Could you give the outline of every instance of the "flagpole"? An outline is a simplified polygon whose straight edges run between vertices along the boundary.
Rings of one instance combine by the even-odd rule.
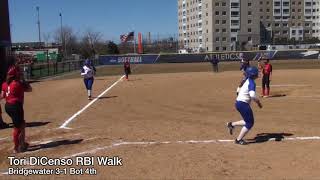
[[[134,34],[134,55],[136,52],[136,44],[135,31]]]

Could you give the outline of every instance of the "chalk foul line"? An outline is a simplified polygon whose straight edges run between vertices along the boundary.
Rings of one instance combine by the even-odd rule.
[[[274,85],[270,85],[270,87],[308,87],[312,85],[304,84],[276,84]],[[262,87],[260,86],[255,86],[258,87]]]
[[[197,140],[177,141],[145,141],[127,142],[123,141],[112,143],[111,145],[99,147],[96,148],[91,150],[81,152],[67,156],[63,157],[64,158],[69,158],[90,154],[94,154],[100,151],[104,150],[111,149],[122,146],[143,146],[167,144],[204,144],[223,143],[233,143],[234,141],[235,140],[225,139],[226,140],[220,139],[222,140]],[[316,140],[320,140],[320,136],[313,136],[309,137],[288,137],[281,138],[281,141],[297,141]],[[277,141],[280,139],[278,138],[268,138],[270,139],[266,139],[266,141]]]
[[[116,148],[122,146],[148,146],[152,145],[171,144],[203,144],[224,143],[232,143],[235,141],[226,139],[225,140],[221,139],[222,140],[197,140],[177,141],[143,141],[129,142],[121,141],[113,143],[111,145],[100,147],[90,150],[81,152],[67,156],[61,157],[64,158],[73,158],[79,156],[87,155],[90,154],[94,154],[100,151]],[[281,141],[295,141],[320,140],[320,136],[311,136],[309,137],[287,137],[281,138]],[[278,141],[278,138],[272,138],[265,140],[268,141]],[[8,171],[4,172],[2,171],[1,175],[8,175]],[[94,139],[98,139],[96,138],[92,138],[89,140]]]
[[[125,76],[124,74],[123,76],[122,76],[114,83],[108,88],[97,97],[91,101],[84,107],[72,116],[62,124],[59,128],[68,129],[72,129],[67,127],[67,125],[70,123],[78,116],[84,111],[88,108],[93,104],[106,93],[109,91],[122,80]]]

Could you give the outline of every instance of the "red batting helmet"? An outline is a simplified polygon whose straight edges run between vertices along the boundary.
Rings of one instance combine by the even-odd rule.
[[[19,73],[16,67],[13,67],[9,68],[9,69],[7,73],[7,76],[10,77],[18,77],[19,75]]]

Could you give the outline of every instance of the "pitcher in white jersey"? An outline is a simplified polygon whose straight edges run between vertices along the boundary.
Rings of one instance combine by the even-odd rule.
[[[233,129],[237,126],[242,126],[242,128],[238,137],[236,138],[235,143],[238,144],[244,145],[249,144],[244,140],[243,139],[253,126],[254,124],[254,118],[252,110],[250,106],[251,101],[253,101],[257,104],[259,108],[262,108],[262,105],[256,94],[256,88],[255,79],[257,79],[259,74],[259,72],[257,68],[253,66],[251,66],[246,69],[245,73],[246,77],[241,84],[237,91],[238,96],[237,97],[235,105],[236,108],[244,119],[236,122],[228,122],[227,125],[228,130],[229,128],[229,132],[232,136],[233,132]]]

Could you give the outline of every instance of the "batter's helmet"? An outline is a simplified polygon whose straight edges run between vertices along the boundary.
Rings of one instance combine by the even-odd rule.
[[[87,65],[91,65],[91,61],[88,59],[86,59],[84,64]]]
[[[255,66],[251,66],[247,68],[246,71],[246,76],[250,78],[258,77],[259,72],[258,68],[255,67]]]
[[[10,68],[9,69],[7,73],[7,76],[10,77],[18,77],[19,75],[19,73],[16,67],[15,66]]]

